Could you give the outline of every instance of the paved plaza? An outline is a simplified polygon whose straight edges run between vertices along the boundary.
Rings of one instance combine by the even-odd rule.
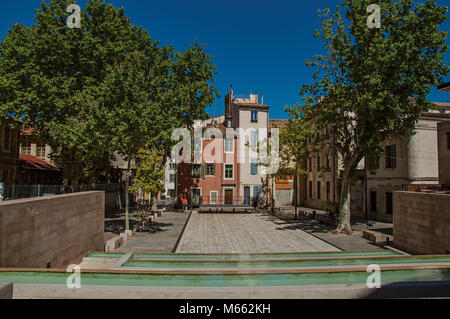
[[[164,212],[151,227],[150,231],[134,233],[132,239],[123,246],[117,250],[117,252],[126,253],[134,252],[135,253],[154,252],[163,253],[171,253],[173,250],[189,215],[187,212]]]
[[[252,253],[275,252],[305,252],[328,251],[340,251],[337,248],[307,233],[276,217],[265,214],[201,214],[193,213],[186,228],[176,251],[178,253]]]

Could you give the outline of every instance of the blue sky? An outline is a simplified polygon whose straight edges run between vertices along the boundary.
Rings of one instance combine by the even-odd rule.
[[[302,84],[311,82],[312,69],[305,67],[305,60],[310,59],[322,50],[321,43],[312,36],[320,23],[316,10],[328,7],[334,8],[340,0],[319,0],[315,1],[293,0],[174,0],[170,1],[138,0],[107,0],[117,7],[124,7],[127,16],[131,18],[133,24],[139,25],[148,30],[151,36],[162,44],[170,44],[179,50],[183,50],[196,38],[207,45],[207,52],[214,56],[217,69],[215,84],[221,96],[207,111],[212,115],[223,114],[223,97],[227,94],[231,83],[236,94],[247,94],[251,92],[264,95],[264,103],[270,106],[270,118],[288,118],[284,110],[284,105],[292,105],[300,101],[298,93]],[[3,38],[14,23],[21,23],[31,25],[35,8],[40,7],[40,0],[21,0],[19,1],[2,1],[0,13],[0,36]],[[450,96],[434,89],[429,97],[431,101],[442,102],[450,101]],[[442,30],[450,30],[450,18],[442,26]],[[448,5],[448,0],[438,0],[439,5]],[[80,7],[85,8],[87,0],[80,0]],[[450,53],[446,54],[446,62],[450,61]],[[445,80],[450,81],[450,75]]]

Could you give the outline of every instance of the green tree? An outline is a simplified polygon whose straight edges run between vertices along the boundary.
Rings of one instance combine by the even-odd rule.
[[[307,174],[303,163],[309,158],[310,154],[315,148],[313,144],[308,145],[308,141],[313,138],[313,131],[311,123],[307,119],[308,117],[303,114],[299,117],[296,112],[297,108],[295,107],[286,107],[286,110],[291,118],[288,121],[284,126],[280,128],[280,168],[277,174],[278,177],[284,177],[294,176],[294,199],[295,215],[297,218],[298,210],[298,177]]]
[[[66,0],[51,0],[49,4],[42,2],[40,9],[36,10],[35,21],[29,28],[19,24],[14,25],[0,45],[0,114],[20,119],[23,126],[33,128],[36,134],[53,148],[53,156],[63,169],[67,178],[76,184],[92,179],[99,171],[108,169],[117,152],[131,160],[144,144],[151,140],[154,147],[163,149],[166,158],[172,144],[170,138],[173,128],[191,125],[193,119],[206,117],[205,106],[212,103],[217,93],[213,85],[214,66],[201,45],[196,42],[184,52],[178,52],[172,47],[159,47],[146,31],[131,24],[124,11],[102,1],[90,0],[82,12],[81,29],[69,29],[65,23],[69,15],[65,8],[74,1]],[[142,65],[133,64],[132,59],[139,59]],[[143,112],[151,113],[148,119],[143,119]],[[131,87],[122,86],[120,77],[124,77],[124,82]],[[124,70],[124,65],[131,66],[131,70]]]
[[[166,54],[168,50],[164,49],[162,54],[149,55],[139,51],[132,52],[120,63],[114,65],[108,69],[108,74],[102,84],[82,93],[90,102],[89,112],[86,120],[94,121],[94,125],[110,143],[111,148],[119,154],[127,162],[126,187],[126,194],[131,175],[132,163],[136,161],[139,151],[149,146],[149,151],[157,151],[162,153],[164,166],[173,144],[170,138],[172,131],[178,127],[191,126],[195,118],[206,118],[205,106],[213,101],[215,89],[209,83],[215,70],[210,61],[210,57],[203,52],[203,47],[195,43],[184,53],[172,52],[168,60]],[[129,230],[129,209],[128,196],[126,196],[125,206],[126,214],[126,229]],[[174,72],[167,72],[168,68]]]
[[[148,194],[150,194],[150,198],[154,198],[152,197],[165,189],[163,187],[164,173],[163,156],[156,150],[151,150],[151,147],[147,147],[140,150],[136,158],[136,174],[133,183],[130,188],[130,192],[136,193],[140,190]]]
[[[438,6],[434,0],[428,0],[424,3],[415,3],[411,0],[402,0],[394,1],[384,0],[376,1],[381,9],[381,28],[369,28],[367,24],[367,6],[373,1],[361,0],[342,0],[342,8],[338,6],[333,14],[328,8],[319,12],[322,19],[321,29],[317,30],[315,36],[321,38],[326,50],[326,55],[316,55],[314,61],[307,61],[307,64],[316,68],[313,84],[303,86],[300,93],[304,104],[293,107],[292,111],[298,118],[304,115],[320,129],[329,126],[329,133],[321,135],[324,142],[334,137],[333,145],[343,161],[342,186],[340,196],[339,220],[336,232],[351,233],[350,214],[350,189],[351,179],[358,165],[365,155],[381,152],[379,145],[382,141],[395,135],[403,135],[410,131],[423,111],[435,107],[426,98],[431,86],[435,86],[442,82],[442,77],[448,74],[449,69],[443,60],[444,54],[448,48],[445,44],[447,33],[439,30],[439,25],[446,20],[447,7]],[[342,9],[345,13],[345,19],[341,13]]]
[[[66,11],[67,6],[74,1],[63,0],[59,1],[51,0],[48,6],[43,0],[40,9],[36,10],[35,23],[29,28],[19,24],[14,26],[0,45],[0,75],[1,111],[19,118],[25,127],[31,127],[42,140],[51,145],[55,156],[69,178],[75,182],[82,180],[87,176],[93,176],[98,169],[107,167],[113,153],[109,146],[109,142],[94,125],[95,121],[89,117],[90,102],[82,93],[96,88],[104,81],[110,67],[123,60],[129,51],[147,51],[149,55],[155,52],[156,44],[145,31],[132,25],[122,9],[117,9],[100,1],[93,0],[88,2],[86,10],[82,12],[81,29],[69,29],[66,24],[66,20],[69,15]]]

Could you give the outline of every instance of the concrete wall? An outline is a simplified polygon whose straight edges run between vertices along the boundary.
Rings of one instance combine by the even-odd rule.
[[[0,283],[0,300],[3,299],[12,299],[13,297],[13,284],[11,283]]]
[[[275,206],[277,207],[288,206],[292,206],[294,201],[294,190],[292,189],[277,189],[279,190],[275,190]]]
[[[64,267],[70,264],[79,263],[89,252],[102,251],[104,244],[104,217],[105,201],[104,192],[86,192],[73,194],[30,199],[0,202],[0,267],[44,268],[49,260],[52,267]]]
[[[409,185],[417,185],[417,187],[429,187],[438,184],[437,135],[437,124],[440,119],[433,119],[421,118],[416,125],[414,134],[405,134],[405,136],[396,136],[390,139],[383,141],[380,146],[384,151],[386,146],[391,145],[396,145],[396,168],[386,168],[386,159],[383,154],[379,160],[379,168],[375,170],[371,170],[367,169],[367,193],[366,193],[368,213],[368,218],[385,222],[392,222],[393,218],[392,214],[387,213],[386,193],[406,190]],[[371,192],[376,193],[376,210],[371,210]]]
[[[410,138],[408,145],[408,175],[412,184],[432,184],[430,183],[438,184],[438,179],[439,175],[438,170],[438,152],[437,129],[437,120],[428,120],[424,119],[417,122],[415,132]]]
[[[394,192],[394,247],[412,254],[444,254],[450,251],[450,194],[423,193],[407,192]]]

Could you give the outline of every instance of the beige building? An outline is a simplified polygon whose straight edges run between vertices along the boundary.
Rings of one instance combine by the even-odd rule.
[[[440,109],[422,113],[412,133],[402,137],[398,136],[383,142],[381,146],[384,151],[383,156],[377,159],[367,159],[367,168],[366,172],[367,178],[366,192],[367,204],[367,215],[369,219],[392,222],[394,209],[393,196],[394,191],[419,191],[427,189],[440,189],[438,157],[438,123],[450,119],[450,104],[438,103]]]
[[[343,164],[338,152],[333,151],[333,136],[328,145],[323,147],[308,158],[303,165],[307,175],[300,177],[299,189],[300,205],[309,208],[326,211],[337,212],[339,206],[343,169]],[[351,185],[351,211],[352,217],[359,217],[364,216],[364,161],[360,161]]]
[[[22,130],[20,136],[20,146],[19,153],[25,155],[30,155],[38,158],[39,159],[49,163],[53,163],[51,158],[51,154],[52,150],[50,145],[41,142],[37,137],[33,135],[31,128],[26,130]]]
[[[244,201],[251,201],[257,199],[261,196],[261,187],[267,175],[263,173],[263,168],[259,165],[257,159],[258,155],[252,153],[249,147],[244,147],[245,144],[255,148],[258,146],[258,142],[262,142],[267,138],[269,126],[269,106],[263,104],[263,97],[260,104],[258,94],[250,94],[249,98],[243,98],[235,97],[231,87],[230,92],[225,98],[225,125],[246,132],[246,134],[239,137],[239,144],[237,154],[240,163],[239,168],[240,183],[238,192],[240,197],[243,197]]]
[[[437,109],[422,114],[415,127],[414,133],[404,137],[395,137],[382,143],[381,147],[385,153],[378,159],[364,158],[359,164],[351,186],[351,211],[352,217],[362,217],[389,222],[393,221],[393,192],[406,190],[415,191],[440,187],[439,176],[439,169],[441,168],[441,179],[448,181],[448,172],[450,167],[448,153],[443,149],[447,147],[446,143],[448,124],[441,123],[441,128],[441,167],[438,164],[438,123],[450,119],[450,103],[436,103]],[[341,186],[341,176],[343,172],[343,166],[338,153],[332,151],[332,140],[329,147],[323,147],[317,152],[312,154],[303,164],[307,174],[301,177],[299,187],[300,206],[321,210],[336,211],[339,206],[339,198]]]
[[[450,189],[450,120],[438,123],[438,152],[439,174],[439,181],[441,185],[442,185],[444,189]]]

